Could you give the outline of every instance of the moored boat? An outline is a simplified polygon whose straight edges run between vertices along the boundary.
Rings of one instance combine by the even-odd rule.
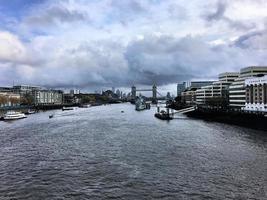
[[[159,113],[159,109],[158,107],[158,111],[157,114],[156,112],[154,116],[159,119],[164,120],[172,120],[173,119],[173,115],[169,113],[169,109],[167,109],[167,113],[165,110],[161,110]]]
[[[62,111],[73,110],[75,109],[72,107],[64,107],[63,106]]]
[[[29,109],[25,114],[33,114],[37,111],[34,110]]]
[[[6,120],[14,120],[19,119],[26,118],[26,115],[24,113],[12,111],[8,111],[4,116],[3,119]]]
[[[80,105],[79,108],[87,108],[91,107],[91,104],[82,104],[84,105]]]

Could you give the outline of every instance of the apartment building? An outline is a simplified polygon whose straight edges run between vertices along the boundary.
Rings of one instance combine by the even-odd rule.
[[[246,79],[255,77],[259,75],[262,75],[267,74],[267,66],[250,66],[252,67],[247,67],[240,70],[240,74],[238,78],[236,78],[234,82],[229,86],[229,104],[232,108],[240,110],[240,109],[244,109],[246,101],[246,90],[245,81]]]
[[[245,80],[246,92],[246,101],[245,105],[244,110],[249,111],[263,112],[267,112],[267,75],[265,75],[265,76],[253,78],[250,78]]]

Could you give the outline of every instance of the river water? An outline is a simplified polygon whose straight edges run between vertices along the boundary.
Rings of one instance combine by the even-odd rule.
[[[146,111],[138,112],[134,110],[134,106],[129,104],[119,104],[64,111],[54,111],[44,112],[32,115],[25,119],[9,122],[0,122],[0,200],[19,199],[47,200],[58,199],[134,199],[138,200],[145,199],[267,199],[267,133],[240,127],[191,119],[181,115],[169,122],[157,120],[154,116],[155,108]],[[48,115],[55,112],[55,117],[49,120]]]

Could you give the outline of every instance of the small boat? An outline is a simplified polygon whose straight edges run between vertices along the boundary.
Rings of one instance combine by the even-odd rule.
[[[75,109],[72,107],[64,107],[63,106],[62,111],[73,110]]]
[[[54,116],[52,113],[50,116],[49,114],[49,119],[53,118]]]
[[[121,113],[124,113],[124,111],[121,111]]]
[[[84,105],[80,105],[79,108],[87,108],[91,107],[91,104],[82,104]]]
[[[33,114],[37,111],[33,110],[30,110],[30,109],[24,114]]]
[[[4,116],[3,119],[6,120],[13,120],[26,118],[26,115],[24,113],[12,111],[8,111]]]

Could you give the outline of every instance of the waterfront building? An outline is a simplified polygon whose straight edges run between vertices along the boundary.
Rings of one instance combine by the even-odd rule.
[[[75,95],[80,94],[80,90],[76,89],[72,89],[71,91],[70,89],[70,94],[73,95]]]
[[[196,90],[196,102],[198,105],[202,105],[206,104],[208,100],[217,98],[217,100],[220,99],[222,103],[223,102],[228,103],[229,97],[229,87],[239,75],[239,73],[233,72],[225,72],[227,73],[223,73],[219,74],[219,80],[215,82],[214,82],[210,85],[201,87],[201,88]]]
[[[9,87],[0,87],[0,93],[12,93],[13,92],[13,88]]]
[[[15,85],[17,86],[13,86],[13,89],[14,93],[22,95],[31,94],[35,89],[35,91],[38,90],[42,90],[42,87],[38,86],[22,85]]]
[[[244,109],[246,101],[246,90],[245,81],[246,79],[255,77],[259,75],[262,75],[267,74],[267,66],[250,66],[252,67],[247,67],[240,70],[240,72],[239,77],[235,79],[235,80],[229,87],[229,104],[231,108],[239,110]]]
[[[250,78],[245,80],[246,92],[246,101],[245,105],[244,110],[249,111],[263,112],[267,112],[267,75],[265,75],[265,76],[253,78]]]
[[[59,90],[34,90],[32,93],[32,94],[34,101],[34,105],[59,105],[63,103],[63,91]]]
[[[177,96],[181,96],[182,92],[184,92],[186,88],[186,82],[181,82],[183,83],[178,83],[177,86]]]
[[[192,105],[196,103],[196,89],[194,88],[192,89],[188,89],[183,92],[182,91],[181,97],[181,101],[189,105]]]
[[[204,86],[212,85],[211,84],[215,81],[193,81],[189,82],[187,87],[191,89],[194,88],[198,89]]]

